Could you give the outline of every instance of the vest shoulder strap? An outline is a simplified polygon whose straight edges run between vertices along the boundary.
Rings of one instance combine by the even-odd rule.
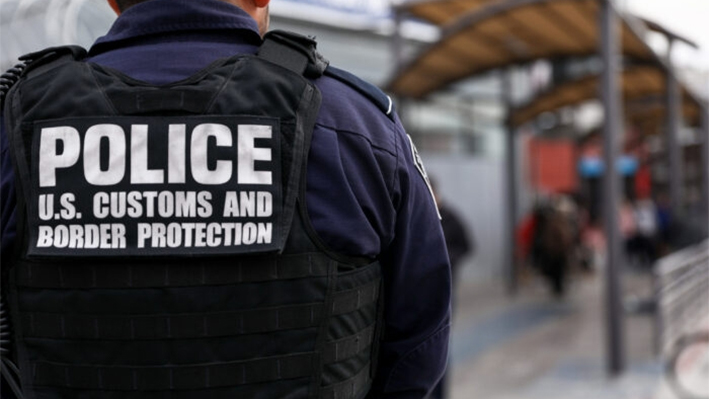
[[[363,80],[356,76],[344,70],[332,66],[328,66],[324,73],[326,75],[344,83],[354,89],[374,103],[378,108],[392,120],[394,120],[394,105],[392,99],[376,86]]]
[[[317,44],[314,38],[308,37],[292,32],[280,30],[269,31],[264,37],[264,40],[258,52],[259,57],[284,67],[307,78],[317,78],[321,76],[327,67],[329,63],[316,49]]]
[[[38,70],[44,70],[41,67],[52,64],[53,65],[58,65],[65,62],[82,60],[86,57],[87,52],[83,47],[74,45],[68,45],[48,48],[21,56],[20,59],[22,61],[27,65],[24,71],[24,75],[29,75]]]
[[[258,53],[259,57],[282,66],[307,78],[318,78],[324,74],[348,85],[369,99],[391,119],[394,120],[394,108],[392,99],[375,86],[362,80],[349,72],[333,67],[329,63],[316,49],[316,39],[292,32],[280,30],[275,30],[267,33]]]
[[[10,89],[19,81],[21,77],[29,75],[32,71],[43,70],[48,67],[42,68],[39,67],[50,65],[54,61],[60,61],[64,62],[72,60],[80,60],[86,57],[87,52],[83,47],[72,45],[68,46],[51,47],[19,57],[20,62],[7,71],[0,76],[0,109],[1,111],[6,96]]]
[[[0,76],[0,114],[4,106],[4,101],[6,96],[9,91],[16,83],[20,78],[23,72],[26,67],[26,63],[20,62],[5,72]]]

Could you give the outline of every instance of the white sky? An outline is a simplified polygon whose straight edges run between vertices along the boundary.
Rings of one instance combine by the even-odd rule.
[[[673,58],[679,65],[688,66],[706,71],[709,70],[709,0],[616,0],[616,4],[622,8],[634,14],[639,15],[663,25],[667,29],[690,39],[700,46],[700,50],[695,50],[683,45],[678,47],[673,53]]]

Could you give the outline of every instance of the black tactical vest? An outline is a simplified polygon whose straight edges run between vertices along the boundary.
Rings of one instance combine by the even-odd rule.
[[[312,230],[304,201],[307,156],[321,94],[307,78],[321,75],[326,65],[314,51],[314,41],[278,33],[267,38],[258,56],[238,56],[218,61],[188,79],[165,86],[152,86],[101,66],[81,61],[85,52],[76,48],[57,48],[38,53],[8,95],[4,110],[18,185],[18,240],[8,280],[3,282],[11,309],[15,358],[20,370],[24,398],[362,398],[367,394],[374,371],[380,323],[380,265],[374,260],[349,258],[327,250]]]

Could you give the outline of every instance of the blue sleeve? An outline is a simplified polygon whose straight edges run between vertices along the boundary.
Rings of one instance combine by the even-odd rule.
[[[9,150],[9,143],[2,117],[0,115],[0,226],[1,252],[3,260],[11,253],[16,235],[16,200],[15,191],[14,170]]]
[[[372,391],[367,398],[410,399],[426,397],[443,375],[447,362],[450,319],[451,273],[440,222],[433,198],[426,182],[416,166],[411,143],[398,122],[397,143],[398,158],[395,180],[395,203],[397,207],[397,218],[394,239],[382,259],[384,272],[385,324],[384,336],[380,352],[378,368]]]

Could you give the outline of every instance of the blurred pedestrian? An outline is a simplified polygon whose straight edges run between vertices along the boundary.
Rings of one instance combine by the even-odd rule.
[[[622,241],[625,254],[627,259],[632,259],[636,251],[635,246],[635,241],[637,230],[636,216],[632,202],[627,198],[623,198],[618,213],[618,223],[620,235]]]
[[[467,255],[472,255],[474,250],[474,241],[472,235],[465,226],[462,219],[448,204],[440,195],[435,182],[431,180],[432,187],[438,206],[441,219],[441,224],[444,234],[452,271],[452,275],[453,285],[457,280],[462,263],[462,259]]]
[[[654,201],[649,197],[638,198],[633,204],[636,228],[634,237],[632,239],[631,249],[635,260],[640,267],[646,268],[650,267],[657,257],[658,249],[658,213]]]
[[[657,196],[656,203],[656,207],[658,226],[658,236],[659,244],[658,242],[659,251],[658,256],[662,256],[670,251],[671,233],[672,222],[671,207],[669,197],[665,192],[660,192]]]
[[[565,201],[557,197],[553,197],[545,201],[539,201],[535,207],[535,227],[532,254],[535,267],[548,281],[553,294],[560,299],[565,293],[565,281],[567,276],[569,261],[573,252],[574,236],[573,225],[565,208],[567,207]]]
[[[453,298],[455,298],[455,287],[459,278],[463,258],[474,253],[474,242],[471,234],[468,233],[463,221],[453,209],[446,204],[445,200],[441,198],[436,182],[432,178],[431,183],[441,217],[441,223],[450,260],[452,274]],[[432,393],[429,399],[442,399],[446,397],[447,391],[447,377],[449,373],[447,371]]]

